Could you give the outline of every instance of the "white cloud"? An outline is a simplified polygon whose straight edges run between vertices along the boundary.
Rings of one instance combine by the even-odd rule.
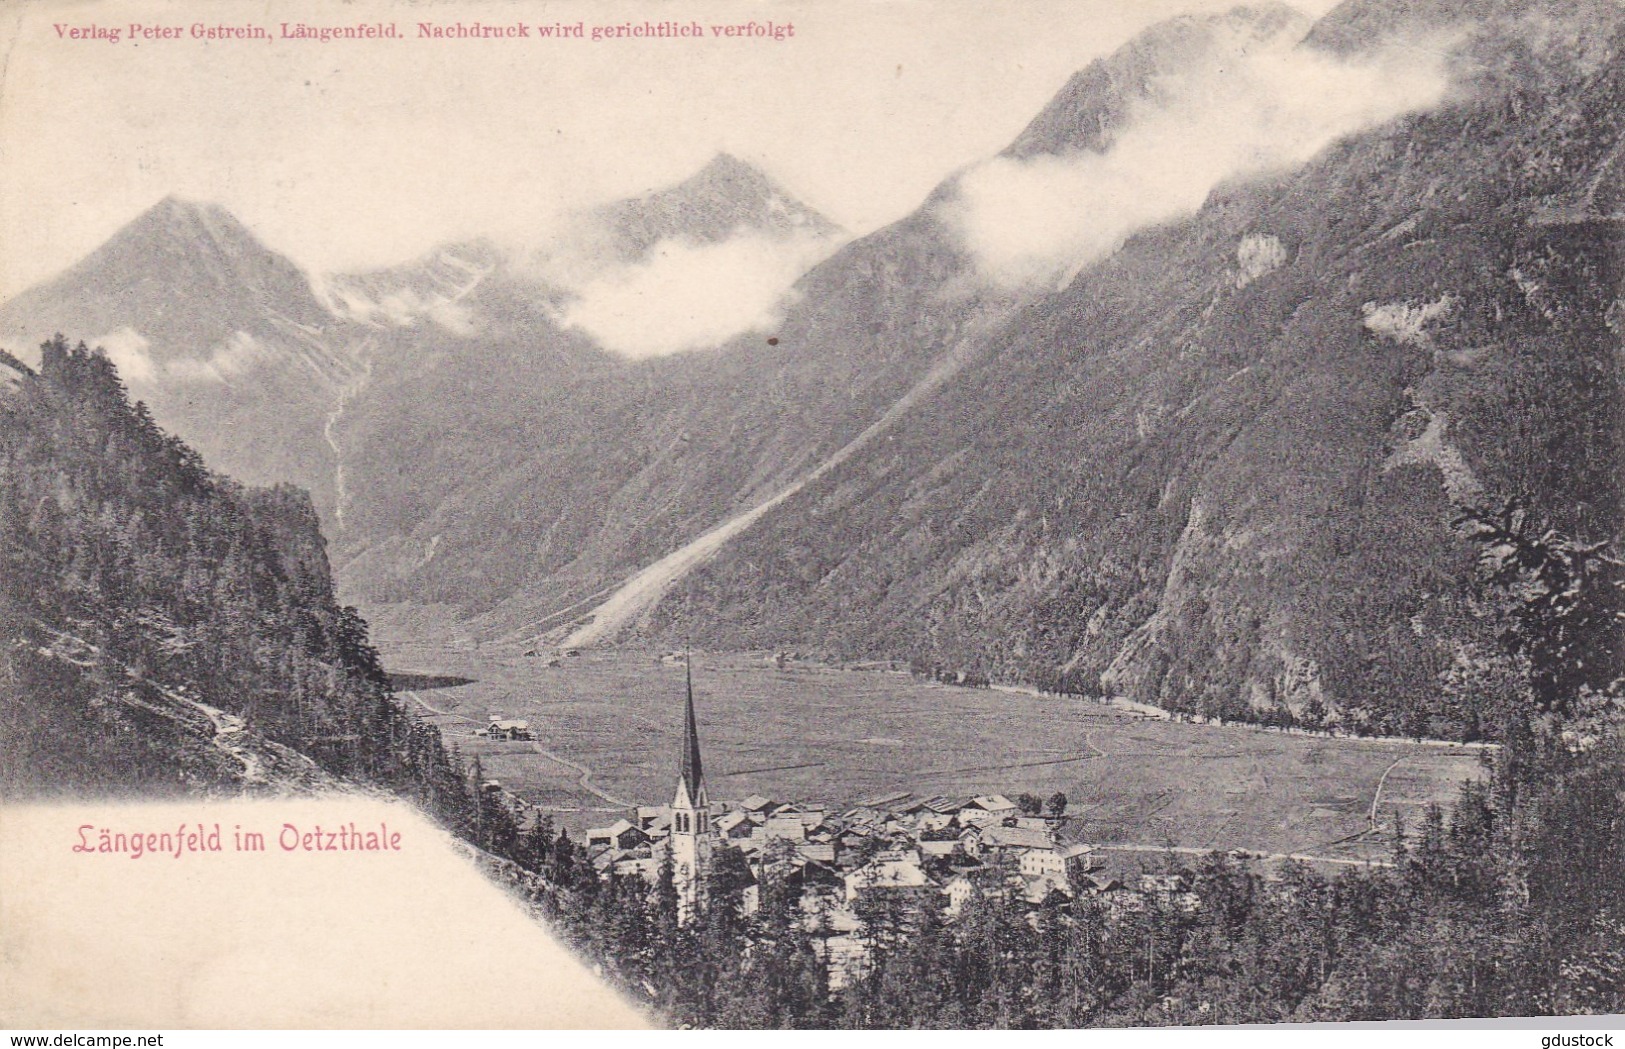
[[[1134,231],[1196,211],[1215,187],[1230,178],[1300,166],[1340,137],[1440,102],[1449,86],[1441,53],[1413,47],[1345,61],[1295,45],[1294,34],[1285,34],[1254,50],[1218,49],[1189,72],[1157,84],[1158,103],[1144,105],[1104,153],[1086,152],[1021,160],[998,157],[965,173],[950,217],[986,279],[1009,288],[1068,280],[1081,267],[1115,250]]]
[[[229,383],[231,379],[251,370],[268,356],[265,347],[248,332],[239,331],[213,348],[207,357],[160,360],[151,355],[151,341],[127,325],[93,340],[91,344],[101,349],[118,370],[120,376],[132,389],[149,388],[168,382],[208,382]]]
[[[833,241],[809,236],[783,238],[743,231],[728,239],[714,244],[695,244],[675,239],[662,240],[637,263],[606,267],[581,280],[568,283],[575,296],[562,312],[561,321],[593,337],[606,348],[629,357],[642,358],[719,345],[747,331],[769,329],[776,323],[787,292],[802,274],[831,250]]]
[[[322,45],[280,40],[248,47],[182,38],[161,46],[96,46],[56,38],[61,3],[1,4],[0,49],[7,57],[0,141],[52,162],[0,168],[1,300],[73,263],[152,203],[171,193],[225,205],[270,245],[314,272],[348,272],[411,260],[437,244],[482,234],[534,243],[558,215],[673,183],[723,149],[757,163],[818,210],[856,232],[872,229],[912,210],[944,175],[1008,142],[1073,72],[1150,24],[1185,11],[1221,11],[1235,0],[1029,0],[1013,5],[950,0],[930,5],[868,0],[696,0],[671,16],[734,24],[768,15],[799,26],[795,40],[748,46],[732,40],[544,44],[535,39],[449,45],[444,40],[353,41]],[[411,38],[415,19],[642,22],[653,10],[646,0],[423,0],[353,0],[342,7],[346,22],[398,21]],[[74,0],[79,24],[165,23],[175,16],[175,0]],[[243,6],[245,22],[331,21],[333,0],[268,0]]]
[[[230,338],[214,347],[207,358],[198,359],[178,358],[167,361],[162,366],[165,377],[185,381],[211,381],[229,384],[231,379],[252,370],[269,356],[264,345],[247,332],[235,331]]]
[[[152,382],[157,376],[157,364],[149,353],[150,341],[132,328],[125,326],[93,340],[91,344],[100,348],[114,365],[126,384]]]
[[[318,293],[333,311],[351,320],[391,327],[412,327],[425,317],[453,334],[466,336],[474,333],[477,327],[470,310],[455,296],[424,295],[411,288],[404,288],[372,301],[357,293],[342,290],[334,292],[324,291]]]

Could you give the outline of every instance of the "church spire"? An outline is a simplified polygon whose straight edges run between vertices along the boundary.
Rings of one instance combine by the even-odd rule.
[[[704,784],[693,692],[691,660],[685,651],[686,691],[684,710],[684,731],[679,776],[671,809],[672,819],[669,846],[673,877],[678,896],[678,921],[687,923],[701,908],[701,888],[709,863],[714,842],[707,795]]]
[[[703,774],[693,695],[691,657],[685,653],[686,687],[684,736],[680,771],[681,781],[691,799],[698,800],[701,796]]]

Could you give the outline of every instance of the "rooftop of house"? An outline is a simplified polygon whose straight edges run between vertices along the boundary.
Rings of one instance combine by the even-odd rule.
[[[977,831],[983,844],[999,848],[1054,849],[1054,844],[1047,832],[1021,827],[1008,827],[1000,825],[988,825]]]
[[[860,887],[889,888],[920,887],[927,884],[930,879],[915,859],[905,858],[877,859],[873,862],[850,873],[847,878],[855,880]]]
[[[586,833],[589,840],[606,837],[618,837],[627,831],[634,829],[634,825],[627,820],[623,818],[608,826],[588,829]]]

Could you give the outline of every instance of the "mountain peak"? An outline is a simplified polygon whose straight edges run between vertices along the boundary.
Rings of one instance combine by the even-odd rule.
[[[830,237],[839,233],[839,226],[793,197],[758,168],[726,152],[719,152],[694,174],[674,185],[602,206],[593,211],[589,218],[611,236],[614,254],[627,262],[641,257],[660,240],[679,239],[694,243],[718,243],[746,230],[784,239],[799,236]]]
[[[162,215],[177,215],[200,214],[211,209],[218,211],[225,211],[220,206],[211,202],[192,199],[171,193],[165,196],[150,208],[147,213]]]
[[[164,238],[197,247],[206,245],[218,249],[225,249],[234,254],[246,252],[265,254],[269,252],[249,228],[227,209],[216,203],[191,199],[172,194],[164,197],[120,230],[109,244],[126,240],[149,241],[153,238]]]
[[[723,150],[717,153],[697,172],[679,184],[678,188],[692,186],[727,185],[770,193],[778,190],[771,179],[757,167]]]
[[[241,331],[255,337],[269,337],[283,321],[317,330],[332,320],[313,295],[308,281],[296,265],[266,246],[230,212],[220,205],[167,195],[118,230],[108,241],[58,276],[17,296],[0,308],[0,332],[34,340],[58,330],[93,339],[128,328],[148,343],[155,359],[206,357]]]
[[[1008,156],[1025,159],[1037,155],[1104,150],[1140,105],[1155,97],[1159,83],[1219,54],[1232,54],[1289,32],[1301,37],[1312,24],[1298,9],[1271,0],[1209,15],[1183,15],[1154,24],[1110,54],[1077,71],[1005,151]]]

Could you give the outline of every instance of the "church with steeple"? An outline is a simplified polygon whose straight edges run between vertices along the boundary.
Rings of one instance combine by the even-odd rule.
[[[669,863],[676,891],[679,920],[688,922],[701,910],[707,876],[715,860],[720,836],[705,781],[695,706],[692,670],[685,657],[685,690],[682,714],[682,734],[674,793],[670,805],[638,806],[628,819],[586,831],[588,849],[602,877],[639,875],[655,885]]]
[[[677,894],[679,921],[688,921],[698,910],[705,872],[711,859],[715,836],[710,814],[710,805],[703,774],[703,767],[695,712],[691,664],[685,660],[687,670],[683,736],[678,777],[670,811],[669,854]]]

